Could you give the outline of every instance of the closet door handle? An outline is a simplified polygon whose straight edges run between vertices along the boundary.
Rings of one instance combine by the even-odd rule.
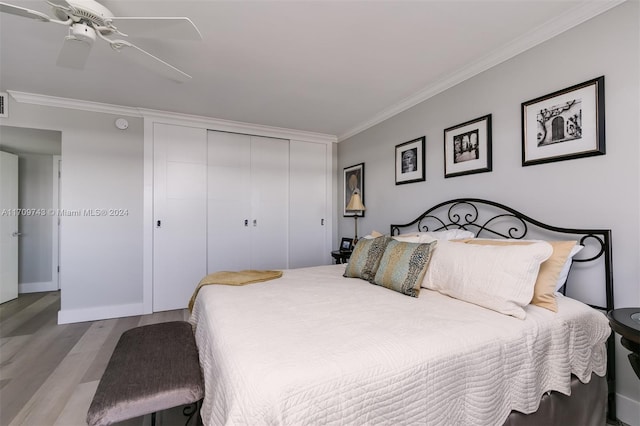
[[[253,221],[253,226],[256,227],[257,225],[257,221],[255,218]]]
[[[324,219],[321,219],[321,226],[324,226]]]
[[[244,222],[244,226],[247,227],[248,227],[248,221],[249,223],[248,219],[245,219]]]

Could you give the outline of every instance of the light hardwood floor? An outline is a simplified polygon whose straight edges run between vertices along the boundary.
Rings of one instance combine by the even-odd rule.
[[[60,308],[60,292],[55,292],[23,294],[17,299],[0,305],[0,425],[59,426],[86,425],[86,414],[100,379],[122,332],[140,325],[188,319],[188,310],[167,311],[148,315],[74,324],[57,325],[57,314]],[[179,409],[158,414],[157,424],[184,424],[186,419],[182,417]],[[150,425],[150,415],[121,423],[128,426]]]

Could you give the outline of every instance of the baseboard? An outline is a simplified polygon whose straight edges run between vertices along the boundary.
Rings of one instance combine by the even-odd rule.
[[[90,321],[94,321],[140,315],[144,315],[144,307],[142,303],[138,303],[136,304],[102,306],[90,308],[60,310],[58,313],[58,324],[64,324]]]
[[[59,290],[53,281],[48,282],[21,283],[19,283],[18,288],[19,294],[28,293],[42,292],[53,291]]]
[[[640,402],[629,398],[618,393],[616,393],[616,412],[618,420],[619,420],[630,426],[640,426],[640,419],[637,414],[640,413]]]

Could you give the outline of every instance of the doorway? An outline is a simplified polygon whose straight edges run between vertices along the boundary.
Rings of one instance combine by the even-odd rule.
[[[56,131],[0,126],[0,150],[18,156],[18,241],[18,293],[27,293],[58,290],[60,286],[59,275],[59,223],[57,213],[59,208],[61,149],[61,132]]]

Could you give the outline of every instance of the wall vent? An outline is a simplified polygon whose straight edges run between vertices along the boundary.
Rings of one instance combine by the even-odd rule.
[[[8,117],[8,94],[3,92],[0,92],[0,117]]]

